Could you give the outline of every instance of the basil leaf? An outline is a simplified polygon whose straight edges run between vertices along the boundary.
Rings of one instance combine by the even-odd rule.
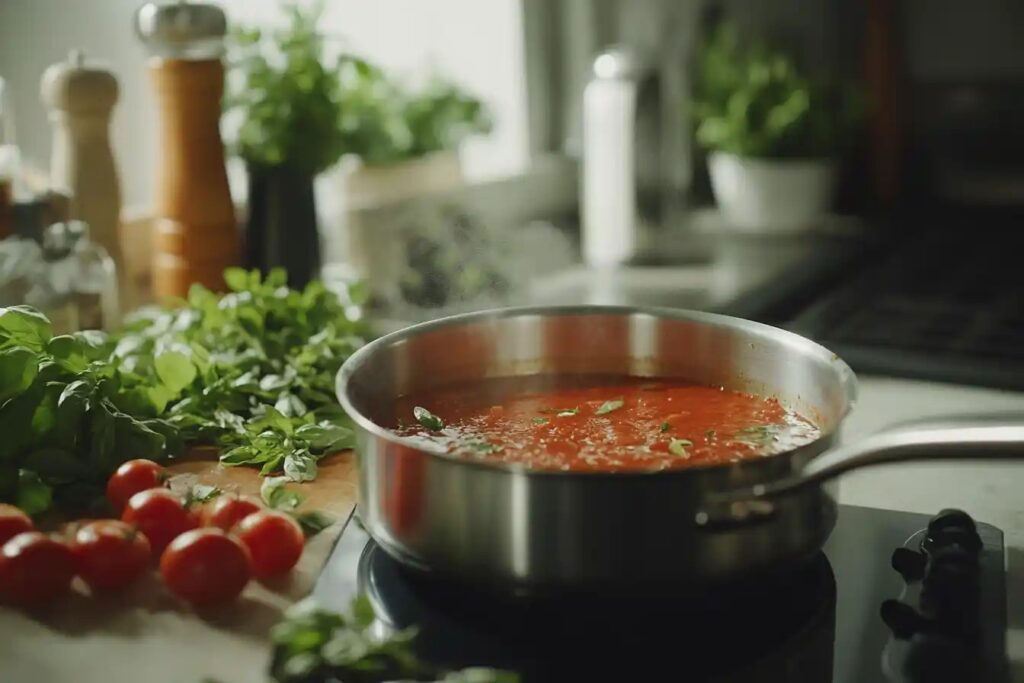
[[[425,408],[416,405],[413,410],[414,418],[424,427],[432,431],[441,431],[444,427],[444,423],[442,419],[431,413]]]
[[[157,375],[164,385],[175,395],[179,393],[191,385],[197,375],[196,367],[186,355],[179,351],[165,351],[158,354],[154,360],[154,367]]]
[[[257,433],[261,433],[267,429],[275,430],[283,434],[290,434],[295,430],[291,420],[274,407],[267,407],[262,417],[249,422],[247,426],[248,431]]]
[[[624,407],[624,399],[616,399],[612,400],[606,401],[595,411],[595,415],[604,415]]]
[[[25,391],[9,400],[0,406],[0,462],[7,460],[12,461],[38,437],[28,427],[39,404],[42,399],[45,388],[41,382],[37,380]]]
[[[565,409],[559,410],[556,414],[557,417],[565,417],[574,416],[579,413],[579,407],[575,407],[570,409]]]
[[[225,270],[224,275],[225,282],[232,291],[238,292],[243,291],[249,287],[249,275],[247,271],[241,268],[236,267],[232,267]]]
[[[0,349],[18,346],[24,347],[34,352],[39,352],[43,350],[46,344],[52,337],[52,326],[47,318],[41,313],[35,309],[27,306],[12,306],[5,308],[0,308]]]
[[[290,480],[295,482],[310,481],[316,478],[317,474],[317,466],[316,459],[306,451],[300,451],[295,453],[291,453],[285,456],[283,466],[284,473]]]
[[[542,425],[549,423],[549,419],[545,417],[533,417],[532,420],[533,424]]]
[[[38,373],[38,362],[36,354],[24,347],[13,347],[0,352],[0,404],[28,389],[34,381]]]
[[[302,425],[295,433],[296,438],[307,440],[310,449],[321,452],[329,453],[354,448],[354,431],[344,426],[328,423]]]
[[[18,474],[18,486],[15,501],[15,505],[31,516],[46,511],[50,507],[53,495],[51,487],[44,483],[36,473],[22,468]]]
[[[205,503],[209,502],[223,493],[221,489],[213,485],[195,484],[188,492],[186,503],[186,507],[195,503]]]
[[[90,360],[86,353],[86,349],[82,342],[70,335],[60,335],[50,339],[46,347],[47,352],[52,356],[62,369],[72,373],[81,373],[88,367]]]
[[[285,484],[289,482],[289,477],[269,477],[263,480],[260,490],[260,497],[269,508],[277,510],[288,511],[294,510],[300,505],[304,498],[300,493],[286,489]]]
[[[688,458],[689,455],[685,448],[693,445],[691,441],[684,439],[673,438],[670,441],[668,448],[669,452],[677,457]]]
[[[671,427],[670,423],[666,421],[661,424],[660,428],[660,432],[664,433],[670,431]]]

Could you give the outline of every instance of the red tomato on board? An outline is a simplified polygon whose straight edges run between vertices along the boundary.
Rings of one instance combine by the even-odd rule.
[[[137,493],[153,488],[160,488],[167,479],[166,469],[153,461],[142,459],[134,459],[121,464],[108,480],[106,491],[107,498],[116,513],[120,514],[131,497]]]
[[[98,520],[81,525],[73,535],[70,546],[75,557],[77,573],[94,591],[112,591],[125,588],[142,574],[147,568],[151,555],[150,543],[142,532],[126,523],[116,520]]]
[[[22,606],[36,606],[51,602],[67,592],[74,574],[74,557],[68,546],[40,532],[31,531],[21,533],[6,542],[0,550],[0,602]]]
[[[222,494],[215,499],[203,512],[203,522],[204,526],[218,527],[227,532],[249,515],[259,512],[263,509],[259,501],[251,496],[245,496]]]
[[[291,516],[280,512],[270,510],[248,515],[233,531],[247,548],[252,560],[253,575],[258,579],[266,579],[284,575],[294,567],[302,555],[304,544],[304,535],[300,526]]]
[[[154,556],[159,556],[163,551],[177,536],[198,526],[197,516],[185,507],[182,501],[168,489],[154,488],[136,494],[129,499],[122,515],[122,521],[135,526],[145,535],[150,544]]]
[[[251,576],[251,563],[248,551],[240,541],[218,528],[208,527],[189,531],[176,538],[161,556],[160,569],[163,580],[169,590],[184,601],[198,607],[222,604],[232,601],[241,593]]]

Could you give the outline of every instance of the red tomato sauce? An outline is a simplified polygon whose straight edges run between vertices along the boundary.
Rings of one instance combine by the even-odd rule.
[[[690,385],[671,380],[621,379],[584,386],[524,391],[521,381],[506,380],[402,398],[399,402],[396,434],[462,457],[494,462],[519,463],[535,469],[573,471],[652,471],[721,464],[774,455],[811,442],[820,436],[820,430],[810,421],[781,405],[777,400],[714,387]],[[543,383],[557,386],[557,378]]]

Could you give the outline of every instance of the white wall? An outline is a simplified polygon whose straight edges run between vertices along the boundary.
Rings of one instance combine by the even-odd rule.
[[[352,51],[361,53],[413,79],[425,75],[432,65],[488,103],[495,114],[496,126],[493,135],[467,145],[463,155],[468,175],[473,179],[498,177],[524,169],[528,156],[521,8],[519,0],[330,0],[321,26],[325,32],[345,37]],[[0,0],[0,75],[8,81],[15,110],[17,135],[24,156],[38,167],[47,168],[50,143],[48,126],[38,93],[39,79],[46,66],[63,58],[71,48],[82,48],[88,56],[108,63],[119,78],[122,94],[113,122],[113,142],[120,167],[126,205],[146,204],[151,196],[156,158],[155,110],[145,76],[145,55],[132,30],[132,16],[143,0]],[[277,0],[224,0],[220,3],[231,22],[262,23],[281,21]]]

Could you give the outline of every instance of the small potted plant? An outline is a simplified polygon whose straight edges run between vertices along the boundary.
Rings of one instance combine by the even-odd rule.
[[[809,229],[830,207],[834,190],[837,158],[858,118],[857,98],[851,88],[814,80],[802,73],[788,55],[759,46],[742,49],[733,26],[723,25],[717,28],[703,49],[699,64],[697,96],[695,102],[696,139],[708,152],[708,167],[713,194],[725,219],[736,228],[761,231],[797,231]]]
[[[414,236],[401,234],[390,210],[409,200],[431,197],[453,190],[464,183],[458,151],[464,140],[472,135],[486,133],[491,129],[491,119],[487,109],[480,101],[437,75],[421,88],[410,87],[387,75],[382,69],[352,55],[343,59],[339,73],[343,100],[340,128],[345,138],[345,158],[341,165],[341,230],[344,235],[344,260],[376,291],[397,279],[406,255],[402,249],[415,241]]]
[[[234,145],[235,151],[246,163],[249,181],[246,251],[248,265],[265,269],[281,265],[288,270],[292,286],[300,287],[319,273],[320,247],[313,184],[314,178],[337,162],[346,150],[347,138],[339,126],[343,102],[338,75],[341,58],[327,59],[323,37],[315,27],[322,11],[322,3],[315,3],[305,12],[296,4],[284,4],[290,22],[283,29],[265,32],[257,28],[235,29],[229,56],[232,73],[226,108],[242,114]]]
[[[351,208],[361,208],[447,188],[462,178],[457,152],[462,142],[471,135],[489,132],[491,128],[490,114],[482,103],[453,84],[435,75],[424,87],[418,89],[405,86],[365,60],[350,55],[343,58],[339,74],[343,99],[340,127],[346,139],[344,181]]]
[[[304,11],[296,2],[283,4],[290,21],[285,29],[265,32],[255,28],[236,29],[229,57],[233,74],[226,108],[242,114],[234,147],[247,166],[249,177],[249,213],[246,248],[249,265],[264,268],[286,266],[293,285],[298,286],[317,274],[321,259],[313,187],[314,178],[344,157],[345,207],[349,212],[459,185],[463,180],[456,150],[466,136],[491,130],[490,116],[481,102],[437,77],[419,91],[403,87],[378,67],[358,56],[327,48],[325,37],[316,28],[325,3],[320,0]],[[349,225],[350,242],[358,227]]]

